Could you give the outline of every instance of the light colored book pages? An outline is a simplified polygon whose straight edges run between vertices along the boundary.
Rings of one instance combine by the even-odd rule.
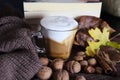
[[[41,2],[24,2],[24,8],[25,16],[26,20],[28,18],[40,18],[46,16],[62,16],[75,17],[73,18],[83,15],[89,15],[93,16],[100,17],[102,3],[101,2],[87,3],[57,3]]]
[[[73,3],[73,2],[86,2],[89,1],[89,0],[24,0],[25,2],[52,2],[53,3],[53,2],[57,2],[57,3],[66,3],[67,2],[68,3],[68,2],[71,3],[72,2]],[[95,2],[96,0],[94,0]],[[91,1],[91,0],[90,0]],[[93,1],[93,0],[92,1]]]

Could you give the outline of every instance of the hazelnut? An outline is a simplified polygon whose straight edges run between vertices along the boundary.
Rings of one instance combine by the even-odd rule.
[[[83,76],[76,76],[75,80],[85,80],[87,79]]]
[[[78,53],[75,55],[80,56],[86,57],[86,56],[85,52],[81,51],[77,52]]]
[[[95,58],[91,58],[89,59],[88,60],[88,64],[91,66],[95,66],[97,62]]]
[[[84,61],[80,61],[81,66],[83,67],[88,66],[88,61],[86,60],[82,60]]]
[[[52,74],[52,69],[50,67],[44,66],[39,70],[38,74],[37,72],[37,77],[41,80],[46,80],[50,78]]]
[[[95,67],[95,69],[96,73],[100,74],[103,73],[103,69],[100,67]]]
[[[69,72],[68,74],[67,70],[61,69],[60,70],[56,70],[53,75],[53,80],[69,80]]]
[[[42,65],[47,66],[49,62],[49,59],[46,57],[40,57],[39,59]]]
[[[63,69],[64,61],[63,59],[57,58],[58,59],[54,59],[51,64],[51,66],[54,70]]]
[[[80,56],[75,56],[72,58],[76,61],[82,61],[83,60],[83,56],[79,55]]]
[[[91,66],[85,66],[84,71],[87,73],[95,73],[95,68]]]
[[[69,60],[66,64],[66,68],[69,72],[73,73],[77,73],[81,71],[81,66],[79,62],[74,60],[70,61]]]

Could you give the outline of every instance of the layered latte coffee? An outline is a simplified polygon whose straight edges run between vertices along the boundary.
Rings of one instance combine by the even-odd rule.
[[[45,41],[45,44],[47,52],[46,55],[47,55],[51,58],[61,58],[65,59],[69,58],[71,51],[71,50],[73,43],[76,31],[77,31],[78,24],[73,18],[69,18],[64,16],[47,16],[49,17],[44,17],[43,20],[42,18],[40,22],[41,26],[41,31]]]

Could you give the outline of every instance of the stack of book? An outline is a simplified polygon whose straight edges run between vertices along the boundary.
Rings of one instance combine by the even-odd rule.
[[[86,15],[94,16],[99,17],[100,17],[101,10],[102,4],[103,3],[98,0],[26,0],[24,3],[24,11],[25,19],[26,19],[30,22],[28,23],[35,24],[39,24],[39,20],[43,17],[48,16],[66,16],[75,18],[79,16]]]

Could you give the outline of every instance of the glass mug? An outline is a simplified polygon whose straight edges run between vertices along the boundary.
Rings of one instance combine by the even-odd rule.
[[[46,54],[48,57],[52,59],[57,58],[68,59],[71,53],[71,51],[74,39],[78,26],[78,25],[77,21],[72,18],[71,18],[64,16],[48,16],[43,18],[42,18],[40,22],[41,28],[41,32],[44,39],[45,44]]]

